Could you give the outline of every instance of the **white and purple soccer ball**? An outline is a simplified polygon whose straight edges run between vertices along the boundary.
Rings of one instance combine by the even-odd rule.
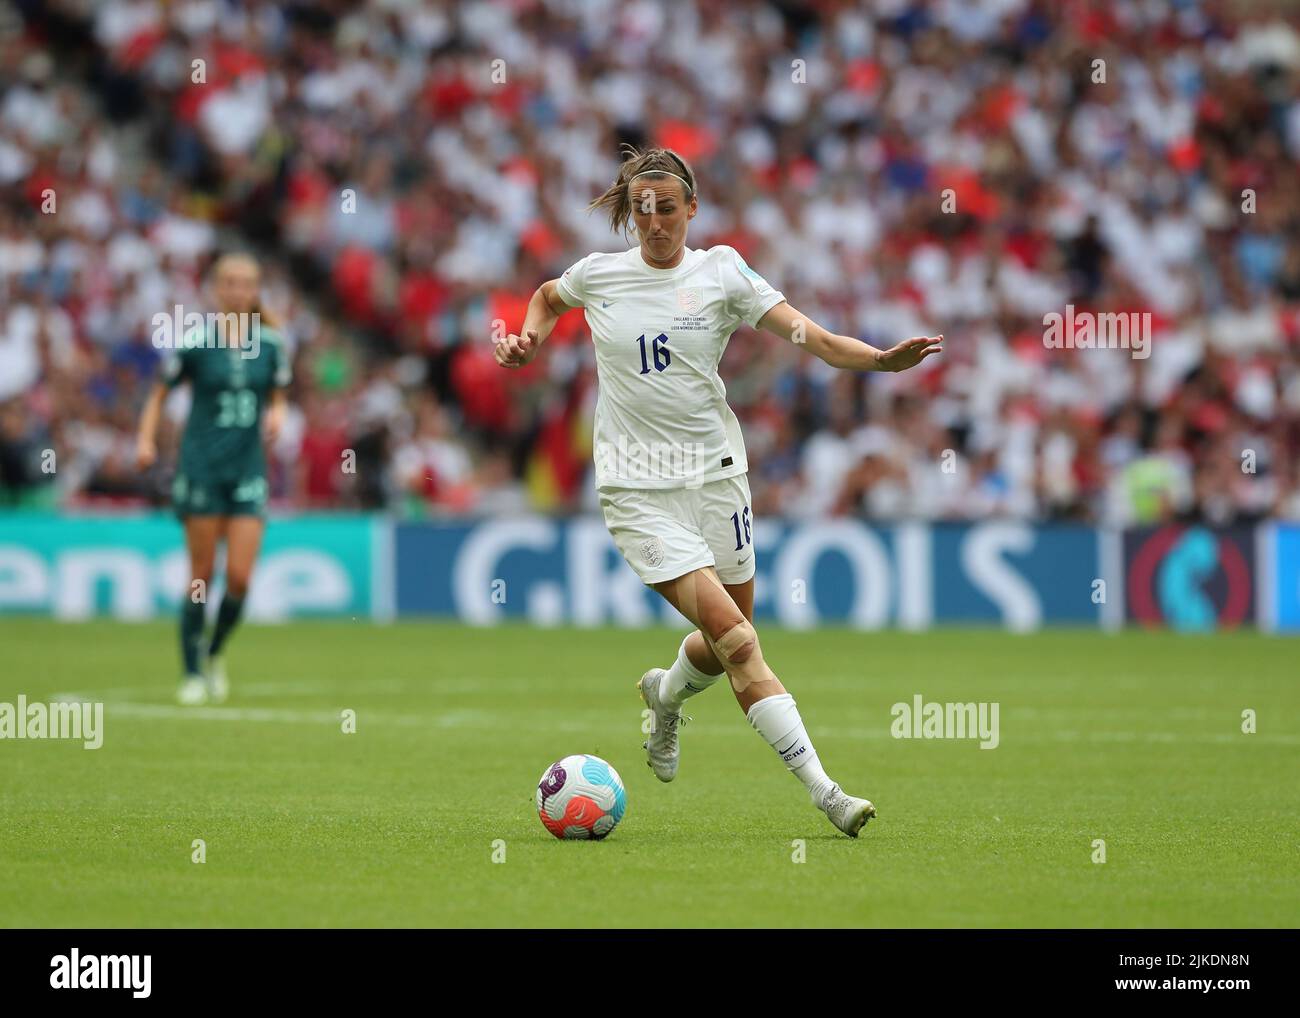
[[[608,836],[624,815],[626,804],[626,791],[618,773],[606,761],[591,755],[572,755],[555,762],[547,768],[538,784],[535,801],[541,821],[554,836],[561,839],[599,840]]]

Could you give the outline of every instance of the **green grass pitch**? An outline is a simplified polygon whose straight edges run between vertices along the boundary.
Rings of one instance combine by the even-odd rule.
[[[670,662],[683,630],[477,629],[448,624],[305,623],[242,628],[228,651],[234,692],[226,708],[174,707],[175,631],[169,624],[71,624],[11,619],[0,623],[0,702],[75,694],[105,702],[105,745],[93,752],[63,741],[0,741],[0,926],[712,926],[1295,926],[1300,923],[1300,668],[1297,641],[1245,633],[1197,637],[1152,633],[938,631],[927,634],[763,631],[765,656],[796,697],[825,766],[848,790],[874,799],[880,814],[854,842],[833,830],[743,718],[724,682],[689,704],[679,779],[662,786],[645,766],[635,681],[646,667]],[[587,751],[608,759],[627,783],[628,814],[602,843],[557,842],[540,825],[531,802],[536,782],[554,758]],[[890,707],[919,693],[928,701],[999,702],[1000,746],[984,751],[973,741],[893,739]],[[1242,711],[1256,711],[1258,733],[1242,734]],[[357,733],[342,733],[342,710],[356,711]],[[192,862],[193,840],[206,842],[206,863]],[[1094,840],[1105,840],[1105,863],[1094,862]]]

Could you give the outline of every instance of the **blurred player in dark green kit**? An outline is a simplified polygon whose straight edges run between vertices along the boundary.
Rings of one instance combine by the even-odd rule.
[[[184,526],[192,579],[181,603],[180,632],[184,676],[177,696],[182,704],[223,703],[229,690],[223,654],[226,641],[239,620],[262,539],[268,490],[263,440],[275,441],[283,423],[291,367],[283,338],[260,308],[260,268],[251,256],[234,254],[221,257],[212,269],[212,290],[218,314],[207,316],[203,327],[186,330],[180,341],[164,352],[160,381],[154,386],[141,417],[138,439],[138,462],[146,470],[157,458],[155,437],[163,403],[170,389],[184,382],[191,386],[191,407],[181,442],[172,495],[174,507]],[[204,647],[205,608],[219,542],[226,541],[225,591],[210,640]],[[177,322],[172,334],[182,335],[182,323]]]

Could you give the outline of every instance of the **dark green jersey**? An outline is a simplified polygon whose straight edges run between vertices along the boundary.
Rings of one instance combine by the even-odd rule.
[[[163,360],[162,379],[169,387],[187,381],[192,390],[192,404],[181,443],[178,472],[192,480],[240,481],[265,474],[261,429],[262,416],[273,388],[289,385],[291,367],[282,336],[275,329],[262,325],[255,341],[246,348],[219,343],[220,332],[210,323],[205,332],[196,329],[185,335],[179,349],[168,350]]]

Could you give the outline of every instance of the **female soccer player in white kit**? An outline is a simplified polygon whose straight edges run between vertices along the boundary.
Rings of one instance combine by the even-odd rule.
[[[876,812],[872,802],[845,794],[823,769],[793,700],[764,659],[752,621],[755,563],[747,455],[737,419],[728,406],[718,367],[731,334],[741,321],[797,343],[832,366],[852,371],[900,371],[940,351],[942,337],[909,339],[883,352],[852,337],[832,334],[795,310],[729,246],[695,250],[685,246],[688,224],[698,209],[694,172],[674,151],[656,148],[641,153],[629,146],[615,183],[589,207],[605,209],[616,232],[634,225],[640,243],[625,253],[592,253],[533,293],[521,332],[496,343],[495,358],[502,367],[517,368],[531,361],[564,312],[582,307],[594,341],[598,375],[594,444],[599,502],[612,539],[632,569],[698,628],[686,637],[671,668],[646,671],[637,686],[656,723],[645,747],[649,766],[664,783],[675,778],[679,755],[678,729],[684,700],[709,688],[725,672],[750,725],[773,747],[835,826],[853,838]]]

